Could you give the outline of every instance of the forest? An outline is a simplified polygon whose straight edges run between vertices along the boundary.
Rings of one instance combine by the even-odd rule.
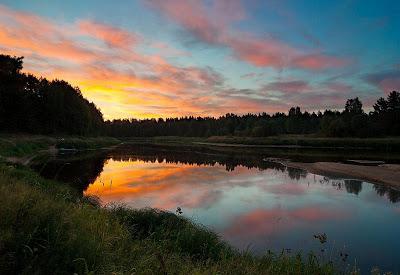
[[[287,114],[279,112],[274,114],[263,113],[238,115],[232,113],[217,117],[187,117],[160,119],[126,119],[104,120],[103,115],[96,105],[84,98],[79,88],[75,87],[63,80],[49,80],[22,72],[23,66],[23,57],[14,57],[7,55],[0,55],[0,132],[60,135],[96,136],[103,135],[118,137],[184,136],[190,137],[229,136],[241,136],[262,137],[289,134],[313,134],[330,137],[349,137],[396,136],[400,135],[400,93],[396,91],[390,92],[387,98],[379,98],[373,106],[373,111],[366,113],[359,98],[348,99],[345,103],[343,111],[333,110],[327,110],[315,112],[302,111],[299,106],[291,107]]]

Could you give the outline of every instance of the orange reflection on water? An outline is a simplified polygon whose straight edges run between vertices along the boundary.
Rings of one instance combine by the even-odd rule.
[[[206,205],[213,202],[218,197],[219,193],[212,189],[207,183],[213,183],[226,176],[227,171],[222,167],[219,169],[209,169],[203,166],[195,166],[186,164],[176,165],[163,162],[162,163],[156,162],[154,163],[135,160],[125,161],[122,162],[111,159],[105,164],[102,174],[85,191],[85,195],[95,195],[101,198],[102,203],[119,202],[130,204],[134,204],[138,207],[150,206],[165,209],[172,209],[181,206],[188,208],[192,208]]]

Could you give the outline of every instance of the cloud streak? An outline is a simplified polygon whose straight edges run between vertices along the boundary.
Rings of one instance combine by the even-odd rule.
[[[96,104],[102,111],[106,119],[121,118],[143,118],[193,116],[218,116],[233,112],[240,114],[268,112],[284,112],[297,105],[310,111],[332,108],[342,108],[346,98],[362,95],[353,84],[335,79],[324,82],[301,76],[323,70],[345,66],[348,61],[318,52],[302,50],[270,36],[261,37],[238,28],[239,23],[249,18],[241,1],[206,1],[149,0],[146,6],[164,15],[187,31],[195,39],[212,47],[227,49],[231,57],[228,61],[221,59],[196,65],[196,53],[176,50],[174,44],[156,40],[151,36],[101,21],[78,18],[73,21],[57,21],[0,5],[0,50],[5,54],[25,56],[24,71],[52,79],[64,79],[81,88],[83,95]],[[399,87],[399,71],[395,68],[390,71],[368,75],[363,80],[386,92]],[[232,73],[223,71],[224,62],[245,68],[250,65],[251,72],[244,70],[233,79]],[[289,68],[288,77],[281,71],[285,68]]]
[[[282,41],[268,37],[262,38],[256,36],[248,32],[233,30],[232,24],[247,17],[244,9],[239,0],[229,1],[225,0],[217,1],[213,1],[211,5],[207,6],[204,2],[193,0],[184,1],[174,0],[148,0],[149,6],[177,23],[190,33],[198,40],[210,45],[227,47],[232,51],[232,55],[238,59],[259,67],[288,68],[295,68],[313,70],[321,70],[342,67],[349,64],[349,60],[344,59],[320,53],[310,53],[294,47]]]
[[[50,78],[64,79],[80,87],[84,95],[95,102],[102,110],[106,118],[153,117],[164,117],[171,116],[216,114],[222,111],[213,108],[222,104],[218,98],[211,98],[210,91],[223,85],[224,77],[210,67],[184,67],[173,65],[157,54],[151,55],[141,53],[136,49],[143,42],[140,35],[117,27],[89,20],[79,20],[71,24],[60,24],[29,13],[13,10],[0,5],[0,47],[4,49],[4,53],[27,56],[25,67],[28,72]]]
[[[118,28],[108,25],[88,20],[83,20],[78,22],[78,27],[81,32],[85,35],[92,36],[103,41],[111,47],[119,48],[124,49],[128,49],[134,45],[139,39],[138,35],[125,31],[122,29]]]
[[[311,222],[314,223],[320,223],[333,220],[340,220],[348,218],[349,214],[346,214],[335,209],[323,208],[318,205],[313,206],[309,206],[292,209],[275,208],[267,209],[256,209],[241,216],[237,217],[231,225],[225,229],[223,235],[236,238],[239,236],[243,239],[249,239],[263,237],[265,238],[272,235],[279,234],[285,231],[301,227]]]
[[[377,87],[383,92],[387,94],[394,90],[398,90],[400,87],[400,68],[397,70],[393,70],[375,73],[366,75],[365,78],[367,82]]]

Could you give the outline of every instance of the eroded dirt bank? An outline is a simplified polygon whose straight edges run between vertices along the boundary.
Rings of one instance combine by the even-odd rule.
[[[392,186],[393,187],[400,188],[400,164],[386,164],[375,166],[366,166],[350,164],[346,164],[333,162],[322,162],[308,163],[285,161],[282,163],[289,167],[302,169],[306,170],[311,173],[319,174],[323,175],[332,176],[352,178],[356,178],[375,183],[379,183]]]

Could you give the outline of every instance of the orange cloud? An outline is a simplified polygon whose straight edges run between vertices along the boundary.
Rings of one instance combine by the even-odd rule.
[[[12,10],[0,5],[0,45],[6,48],[15,49],[16,54],[21,54],[29,56],[38,55],[43,57],[67,60],[65,61],[85,62],[93,60],[97,58],[93,52],[84,48],[76,42],[68,38],[63,34],[69,31],[62,28],[64,27],[55,25],[51,22],[38,16],[27,13]]]
[[[182,164],[178,166],[169,164],[164,162],[154,164],[141,161],[133,160],[122,162],[116,161],[111,159],[107,162],[101,175],[95,182],[88,187],[84,194],[98,195],[104,203],[119,201],[133,204],[137,207],[143,207],[148,206],[172,210],[179,206],[186,208],[206,207],[214,202],[220,197],[221,193],[214,188],[211,188],[209,183],[217,181],[226,176],[227,171],[222,167],[218,170],[212,170],[208,169],[203,166],[194,166],[186,164]],[[182,181],[183,177],[187,180]]]
[[[138,117],[142,118],[210,114],[208,106],[215,107],[222,104],[220,100],[210,98],[210,91],[222,84],[223,80],[221,76],[210,68],[182,67],[174,66],[160,56],[140,54],[136,49],[137,44],[142,41],[139,35],[107,24],[85,20],[81,20],[71,24],[62,25],[32,14],[13,10],[0,5],[0,47],[5,49],[4,53],[26,56],[25,71],[52,79],[56,78],[64,79],[81,88],[83,95],[100,107],[106,118],[123,118]],[[214,115],[220,114],[221,110],[212,110]]]
[[[256,113],[266,111],[271,112],[287,110],[292,102],[302,102],[301,93],[294,91],[288,98],[293,100],[277,101],[278,97],[270,95],[269,89],[233,89],[226,86],[224,76],[209,67],[180,66],[172,64],[168,59],[158,54],[145,54],[140,51],[141,46],[149,44],[144,37],[136,33],[110,25],[89,20],[80,20],[70,23],[57,23],[45,18],[29,13],[13,10],[0,5],[0,48],[5,53],[13,55],[22,55],[26,57],[24,67],[26,72],[52,79],[65,79],[73,85],[79,86],[84,96],[95,103],[102,111],[106,119],[121,118],[147,118],[188,116],[218,116],[235,110],[239,113],[251,112]],[[235,56],[256,66],[270,66],[282,68],[286,66],[307,67],[314,69],[340,65],[334,58],[316,55],[305,58],[301,52],[279,41],[271,39],[261,39],[245,33],[230,30],[232,23],[243,18],[246,14],[238,1],[217,1],[212,3],[211,9],[207,8],[199,1],[185,1],[176,9],[176,0],[151,1],[150,5],[158,8],[184,25],[201,40],[211,44],[230,47]],[[320,102],[319,93],[309,100]],[[337,101],[342,99],[332,96],[331,99]],[[159,47],[166,49],[165,44]],[[308,83],[301,88],[306,89]]]

